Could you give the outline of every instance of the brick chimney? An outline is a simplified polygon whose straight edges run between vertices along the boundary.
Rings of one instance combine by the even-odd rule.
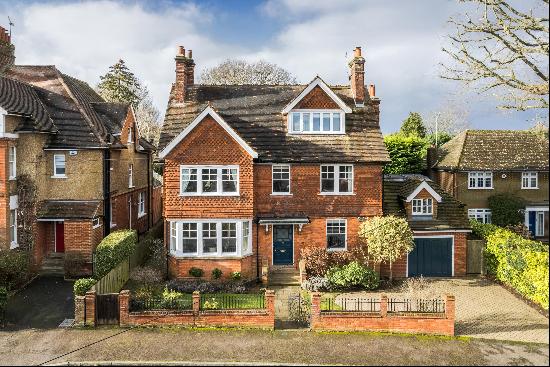
[[[187,55],[183,46],[179,46],[178,53],[175,58],[176,64],[176,75],[174,97],[176,102],[183,103],[185,99],[187,87],[194,85],[194,72],[195,64],[192,58],[192,50],[188,51]]]
[[[15,57],[14,52],[15,48],[11,41],[11,37],[8,31],[0,25],[0,73],[7,67],[13,65],[15,61]]]
[[[363,105],[365,100],[366,94],[365,87],[364,72],[364,68],[365,60],[362,56],[361,51],[361,47],[357,46],[354,51],[353,59],[349,61],[350,73],[350,81],[352,93],[355,101],[356,105]]]

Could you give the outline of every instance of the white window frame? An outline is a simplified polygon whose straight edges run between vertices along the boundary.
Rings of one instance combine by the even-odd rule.
[[[134,188],[133,171],[133,165],[131,162],[128,167],[128,188]]]
[[[494,184],[493,179],[493,172],[491,171],[472,171],[468,172],[468,189],[493,189]],[[491,182],[491,183],[490,187],[485,185],[487,177],[488,178],[490,178]],[[481,177],[483,180],[483,185],[479,187],[479,181],[478,181]],[[472,186],[472,178],[474,183]]]
[[[412,215],[417,215],[422,216],[433,215],[433,199],[431,198],[416,198],[412,200],[411,207],[412,211]]]
[[[320,188],[319,186],[320,191],[320,195],[354,195],[354,165],[350,164],[322,164],[320,167]],[[334,191],[330,192],[322,191],[323,171],[322,173],[323,167],[335,167],[334,171]],[[340,177],[340,167],[351,167],[351,191],[340,192],[339,181]]]
[[[146,196],[144,191],[142,191],[138,193],[138,218],[140,218],[146,215],[145,208],[145,196]]]
[[[116,227],[116,223],[113,219],[113,204],[114,204],[112,199],[111,198],[109,208],[110,224],[110,228]]]
[[[533,171],[529,171],[527,172],[522,172],[521,183],[521,189],[538,189],[538,172]],[[531,186],[533,177],[535,180],[535,186]],[[524,184],[527,183],[527,185]]]
[[[272,167],[272,195],[292,195],[291,190],[291,169],[290,165],[284,164],[273,164]],[[274,191],[274,184],[275,180],[274,176],[276,172],[275,172],[276,169],[287,169],[289,178],[288,179],[288,188],[289,186],[288,192],[282,192]],[[279,181],[284,181],[281,179],[276,179]],[[286,173],[284,172],[277,172],[278,173]]]
[[[131,143],[135,142],[133,140],[133,129],[130,125],[130,127],[128,127],[128,136],[127,143]]]
[[[9,158],[8,156],[9,164],[9,180],[15,180],[17,175],[17,168],[16,164],[17,160],[17,150],[16,146],[11,145],[13,146],[9,146],[9,154],[8,152]]]
[[[471,219],[476,219],[474,220],[482,219],[481,223],[491,223],[492,219],[492,213],[490,209],[488,208],[471,208],[473,209],[468,209],[468,218]]]
[[[65,154],[54,154],[53,157],[53,174],[52,178],[67,178],[66,172],[67,174],[66,162],[66,158]],[[62,168],[63,166],[65,174],[57,174],[57,171],[58,165],[56,161],[56,157],[63,157],[63,163]]]
[[[240,196],[240,170],[238,165],[180,165],[180,196]],[[197,169],[197,192],[183,192],[183,181],[182,177],[184,169]],[[217,191],[215,192],[203,192],[202,169],[216,169]],[[236,192],[227,192],[223,191],[223,169],[236,169]]]
[[[544,237],[545,233],[545,215],[548,215],[543,211],[536,211],[536,213],[535,234],[536,237]],[[542,218],[538,217],[542,215]]]
[[[10,249],[13,249],[18,247],[17,234],[17,220],[18,216],[17,209],[10,209],[9,214],[10,236]],[[13,219],[13,224],[12,221],[12,217]],[[12,216],[13,213],[13,218]]]
[[[347,249],[348,240],[347,233],[348,226],[347,225],[347,219],[343,218],[331,218],[326,220],[325,231],[326,236],[325,237],[325,244],[327,251],[346,251]],[[338,224],[339,228],[343,223],[344,227],[344,236],[345,234],[344,247],[342,248],[328,248],[328,238],[329,234],[328,230],[329,226],[329,222],[331,224]],[[329,233],[332,234],[342,234],[340,233]]]
[[[288,113],[287,119],[288,123],[288,130],[290,134],[327,134],[338,135],[345,134],[345,112],[339,109],[294,109]],[[320,124],[319,131],[313,131],[313,114],[318,114],[320,114]],[[323,126],[323,113],[328,113],[330,117],[330,130],[325,130]],[[294,112],[300,114],[300,126],[299,130],[294,130],[293,121]],[[339,114],[340,118],[340,130],[334,130],[334,114]],[[304,131],[304,115],[309,115],[310,130]]]
[[[101,226],[101,221],[99,217],[96,217],[92,218],[92,227],[93,229],[97,228]]]
[[[208,258],[240,258],[251,255],[253,250],[252,241],[252,219],[236,219],[232,220],[224,219],[183,219],[170,221],[170,254],[175,257]],[[182,228],[184,223],[197,223],[197,250],[193,253],[183,253],[183,230]],[[236,252],[228,253],[222,251],[222,225],[225,223],[234,223],[236,226]],[[217,251],[214,253],[204,253],[203,240],[203,223],[216,223],[216,229]],[[248,223],[249,232],[247,237],[248,241],[247,251],[243,251],[243,241],[245,237],[243,234],[243,223]]]

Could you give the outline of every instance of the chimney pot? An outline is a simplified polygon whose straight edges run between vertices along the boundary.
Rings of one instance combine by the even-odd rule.
[[[359,46],[357,46],[354,51],[354,56],[357,57],[361,57],[361,47]]]
[[[192,59],[192,50],[189,50],[188,53],[188,58],[191,59]]]
[[[376,95],[376,91],[375,86],[374,84],[370,84],[369,87],[369,94],[371,98],[375,97]]]
[[[184,46],[179,46],[178,56],[180,55],[185,56],[185,50]]]

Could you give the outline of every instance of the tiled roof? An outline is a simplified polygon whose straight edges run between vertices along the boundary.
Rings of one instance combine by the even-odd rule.
[[[47,200],[39,203],[37,210],[37,218],[42,219],[91,219],[99,215],[99,211],[101,202],[99,201],[54,200]]]
[[[442,169],[475,170],[549,170],[549,141],[548,136],[528,131],[484,130],[466,130],[442,146],[439,151],[439,161],[435,167]]]
[[[393,215],[406,217],[404,202],[405,198],[411,193],[425,180],[434,191],[441,195],[442,201],[437,204],[437,218],[432,220],[409,220],[410,227],[414,230],[443,230],[470,229],[469,221],[466,213],[465,205],[455,199],[427,177],[419,175],[385,175],[383,185],[383,210],[385,215]]]
[[[210,103],[219,114],[259,155],[258,160],[264,162],[335,162],[389,162],[389,157],[384,144],[373,102],[367,101],[364,108],[356,108],[348,86],[335,86],[330,88],[355,112],[346,115],[346,135],[290,135],[285,132],[286,118],[280,111],[307,86],[301,85],[223,85],[219,86],[205,85],[195,85],[187,88],[185,103],[178,103],[170,97],[159,146],[161,150],[190,123]]]

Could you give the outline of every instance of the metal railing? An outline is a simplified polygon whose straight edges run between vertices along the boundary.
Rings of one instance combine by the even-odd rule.
[[[330,311],[353,312],[380,312],[380,300],[376,299],[357,297],[341,297],[333,298],[327,298],[321,299],[321,311]]]
[[[138,298],[140,299],[132,298],[130,300],[130,311],[135,312],[143,311],[160,310],[191,310],[193,306],[193,301],[191,295],[188,297],[173,299],[169,299],[150,297],[152,298]]]
[[[401,299],[389,298],[388,301],[388,312],[393,313],[411,312],[412,313],[445,313],[445,301],[441,299],[418,299],[414,300],[408,299]]]
[[[265,308],[265,297],[264,293],[259,293],[255,294],[200,294],[200,310],[211,310],[216,309],[220,310],[243,309],[261,309]]]

